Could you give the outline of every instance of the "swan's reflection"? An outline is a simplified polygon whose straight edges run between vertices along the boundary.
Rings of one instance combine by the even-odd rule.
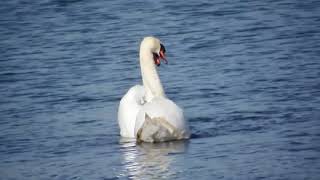
[[[170,179],[176,175],[176,171],[179,170],[171,166],[174,161],[176,160],[176,156],[173,154],[181,153],[185,152],[188,145],[188,141],[177,141],[161,143],[154,143],[156,144],[148,143],[141,143],[131,142],[126,139],[122,139],[121,142],[123,159],[124,171],[124,175],[128,176],[133,179]]]

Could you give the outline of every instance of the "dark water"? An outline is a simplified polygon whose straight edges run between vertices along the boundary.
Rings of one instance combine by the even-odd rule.
[[[137,1],[86,1],[64,0],[26,1],[2,1],[0,10],[0,179],[280,179],[320,179],[320,1],[218,1]],[[138,45],[142,38],[148,35],[154,35],[160,38],[166,46],[169,65],[158,68],[168,96],[183,107],[192,129],[192,138],[188,141],[157,144],[146,144],[124,143],[120,137],[116,118],[118,102],[128,88],[140,82],[140,72],[138,62]]]

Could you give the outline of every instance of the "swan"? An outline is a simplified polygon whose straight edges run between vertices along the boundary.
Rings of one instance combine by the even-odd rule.
[[[140,44],[140,51],[139,55],[142,80],[143,85],[136,85],[130,88],[120,101],[118,111],[118,122],[121,136],[127,138],[134,138],[139,142],[160,142],[173,140],[188,139],[190,136],[188,122],[184,119],[183,110],[171,100],[167,98],[162,85],[155,65],[160,66],[161,60],[162,60],[167,64],[165,56],[166,51],[164,46],[158,38],[154,37],[145,37]]]

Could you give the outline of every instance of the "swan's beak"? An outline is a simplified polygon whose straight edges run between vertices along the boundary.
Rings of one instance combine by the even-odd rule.
[[[161,60],[162,59],[165,63],[166,64],[168,64],[168,62],[165,55],[165,51],[160,50],[159,56]]]
[[[166,50],[163,44],[160,44],[160,50],[159,55],[160,59],[161,59],[166,63],[164,64],[168,64],[168,62],[165,55]]]
[[[154,61],[157,66],[160,66],[161,62],[162,59],[165,63],[166,64],[168,64],[168,62],[166,58],[165,53],[166,52],[165,48],[161,43],[160,45],[161,47],[159,53],[154,53]]]

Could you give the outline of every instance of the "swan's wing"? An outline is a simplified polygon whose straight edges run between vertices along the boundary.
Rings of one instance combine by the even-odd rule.
[[[170,132],[179,132],[182,136],[179,138],[172,138],[175,139],[179,139],[188,138],[190,134],[187,122],[184,118],[182,109],[177,106],[174,102],[168,99],[164,98],[155,98],[150,102],[146,103],[140,110],[138,114],[135,126],[135,130],[134,135],[138,135],[139,131],[148,127],[148,131],[151,129],[156,131],[153,132],[158,133],[153,127],[160,127],[160,129],[166,129]],[[146,119],[146,114],[151,118],[147,123]],[[170,137],[163,137],[163,140],[170,139]],[[153,134],[155,137],[159,135]],[[148,134],[152,134],[150,131]],[[169,135],[171,134],[165,133],[163,133]],[[146,131],[143,132],[146,133]],[[159,140],[154,140],[157,141]]]
[[[136,119],[137,115],[141,108],[142,107],[143,99],[145,92],[144,88],[140,85],[136,85],[129,89],[127,93],[123,96],[120,102],[118,112],[118,123],[120,128],[120,132],[121,136],[126,137],[134,138],[135,136],[134,131]]]
[[[160,117],[155,118],[151,118],[146,114],[144,123],[143,123],[142,127],[138,130],[137,135],[137,139],[139,143],[139,141],[148,142],[160,142],[174,140],[178,140],[187,138],[185,131],[178,129],[171,124],[165,119]]]

